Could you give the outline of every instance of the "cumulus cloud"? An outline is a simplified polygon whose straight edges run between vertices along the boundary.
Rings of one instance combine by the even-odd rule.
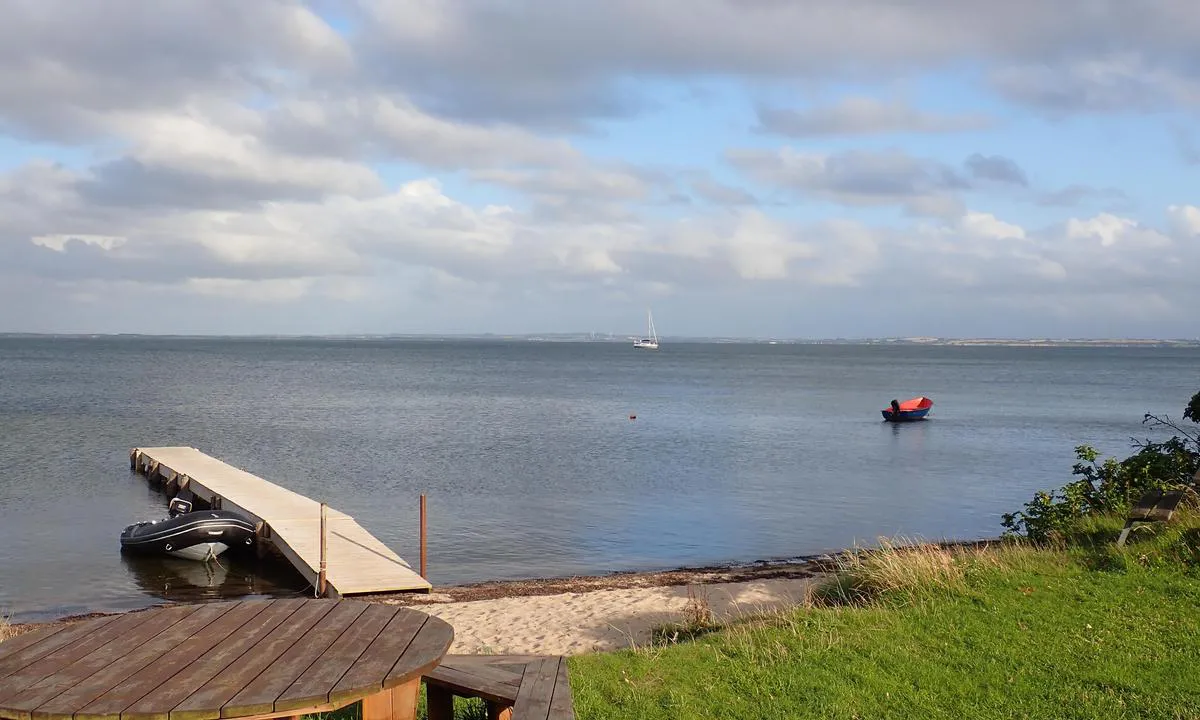
[[[717,0],[618,0],[580,5],[545,0],[519,3],[479,3],[466,0],[396,3],[385,0],[360,0],[366,34],[359,60],[378,80],[416,94],[433,107],[458,117],[504,119],[544,124],[635,112],[646,102],[626,81],[635,76],[683,78],[717,76],[763,79],[799,78],[856,80],[896,78],[961,60],[1008,67],[996,76],[996,85],[1013,100],[1050,108],[1113,108],[1132,97],[1140,102],[1179,96],[1176,80],[1197,65],[1200,23],[1190,3],[1180,0],[1133,4],[1124,0],[1064,0],[1057,3],[930,0],[897,3],[886,0],[815,0],[803,3]],[[1141,71],[1156,73],[1148,86],[1133,77]],[[1140,52],[1130,60],[1128,48]]]
[[[563,220],[501,206],[477,208],[449,197],[435,180],[413,181],[393,191],[359,197],[333,195],[317,200],[276,200],[254,209],[216,210],[177,207],[150,213],[134,208],[95,214],[90,199],[68,173],[59,192],[27,195],[22,223],[7,217],[0,221],[5,243],[5,272],[20,276],[38,276],[57,281],[126,281],[137,278],[207,295],[230,296],[244,290],[247,299],[281,301],[305,294],[317,278],[373,275],[379,267],[421,267],[470,282],[512,281],[547,284],[564,277],[637,284],[665,280],[685,286],[695,280],[685,266],[704,276],[732,281],[781,280],[803,276],[818,284],[852,282],[874,251],[866,231],[842,224],[803,228],[749,210],[730,216],[700,216],[683,224],[639,218],[628,222]],[[123,234],[69,232],[70,227],[122,228]],[[662,256],[683,262],[664,276]],[[802,240],[815,232],[829,244]],[[617,196],[636,189],[615,183]]]
[[[264,0],[247,4],[233,0],[183,0],[166,5],[149,5],[133,0],[20,0],[7,4],[0,32],[0,115],[7,130],[40,139],[79,141],[105,134],[104,113],[134,109],[148,112],[179,106],[197,94],[251,96],[284,84],[287,73],[334,75],[350,70],[354,55],[346,40],[304,4],[290,0]]]
[[[127,156],[100,164],[81,182],[83,195],[101,204],[160,205],[206,208],[234,207],[275,199],[318,199],[328,194],[360,194],[377,192],[382,188],[375,173],[358,163],[336,158],[293,155],[276,152],[251,128],[227,128],[210,119],[193,114],[161,113],[125,116],[125,132],[130,139]]]
[[[252,330],[388,329],[400,318],[453,319],[470,330],[539,317],[567,324],[600,308],[676,299],[702,325],[701,308],[776,306],[868,297],[861,289],[910,274],[928,278],[929,291],[988,299],[1059,297],[1059,307],[1089,307],[1078,299],[1160,291],[1166,303],[1193,304],[1200,213],[1193,205],[1172,205],[1162,223],[1126,213],[1119,190],[1078,185],[1040,191],[1015,160],[997,155],[924,157],[867,135],[984,129],[988,119],[972,113],[941,114],[862,94],[817,107],[758,106],[761,129],[814,142],[802,148],[716,150],[705,134],[718,126],[747,132],[746,117],[667,118],[669,133],[626,140],[627,159],[605,142],[631,127],[592,121],[663,109],[717,76],[739,87],[817,88],[832,79],[867,85],[970,58],[1009,100],[1057,112],[1181,106],[1194,101],[1197,13],[1166,1],[1137,8],[1116,0],[1037,3],[947,2],[717,0],[601,3],[353,2],[186,0],[149,8],[128,0],[18,0],[8,5],[0,33],[0,132],[15,148],[0,168],[0,329],[137,329],[152,316],[168,330],[180,318]],[[1046,227],[984,208],[995,193],[1048,206],[1088,206]]]
[[[1181,312],[1195,292],[1187,288],[1190,265],[1200,262],[1200,246],[1186,237],[1187,218],[1200,220],[1200,212],[1191,207],[1169,208],[1167,230],[1145,226],[1132,219],[1104,213],[1084,218],[1070,218],[1064,223],[1031,230],[983,211],[969,211],[955,221],[923,225],[917,233],[896,237],[887,260],[889,267],[920,267],[929,279],[925,285],[931,293],[969,290],[979,297],[1010,306],[1036,297],[1038,309],[1059,312],[1066,307],[1083,307],[1087,299],[1109,301],[1115,297],[1138,305],[1150,294],[1173,298],[1168,304],[1172,313]]]
[[[757,113],[760,131],[794,137],[847,136],[898,133],[940,133],[983,129],[992,124],[988,117],[978,114],[940,114],[924,112],[898,100],[884,100],[868,97],[847,97],[832,105],[798,110],[759,106]]]
[[[425,112],[406,97],[367,91],[356,93],[342,89],[317,95],[292,97],[262,114],[262,137],[281,149],[292,153],[407,161],[438,169],[453,169],[506,166],[510,164],[539,166],[580,162],[580,155],[564,140],[539,136],[511,125],[497,124],[482,126],[454,122]]]
[[[1100,57],[1090,57],[1056,65],[1038,64],[1008,66],[996,70],[992,76],[992,84],[1007,100],[1034,107],[1056,116],[1077,112],[1107,112],[1122,111],[1145,112],[1200,105],[1200,83],[1192,72],[1165,65],[1154,65],[1137,53],[1122,53]]]
[[[805,152],[786,146],[775,150],[734,148],[726,152],[726,161],[758,183],[788,190],[801,196],[828,200],[852,206],[900,205],[912,216],[957,217],[966,210],[963,199],[965,194],[990,189],[1009,187],[1025,191],[1031,185],[1024,170],[1012,159],[997,155],[970,154],[959,167],[929,158],[920,158],[898,149],[856,150],[829,153]],[[1065,204],[1067,200],[1078,200],[1090,193],[1081,187],[1071,190],[1077,197],[1066,194],[1054,199]]]
[[[1082,220],[1072,218],[1066,222],[1066,236],[1068,240],[1095,240],[1103,247],[1110,247],[1119,242],[1124,242],[1140,230],[1138,223],[1134,220],[1117,216],[1107,213],[1103,213],[1093,218]],[[1153,232],[1141,234],[1153,246],[1160,246],[1167,241],[1165,237]]]
[[[852,151],[830,154],[808,153],[785,147],[777,150],[737,149],[726,152],[726,158],[735,167],[758,182],[790,189],[796,192],[851,205],[905,204],[920,214],[930,211],[943,211],[957,207],[950,196],[972,186],[963,173],[943,163],[914,157],[900,150],[871,151]]]
[[[1200,208],[1190,205],[1170,205],[1168,209],[1169,220],[1174,233],[1183,238],[1195,238],[1200,237]]]

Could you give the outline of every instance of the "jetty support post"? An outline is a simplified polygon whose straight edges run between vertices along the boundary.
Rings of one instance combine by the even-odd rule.
[[[318,597],[324,597],[326,593],[327,575],[327,540],[326,536],[327,512],[327,506],[323,501],[320,506],[320,551],[318,580],[316,589]]]
[[[427,566],[426,561],[427,557],[426,548],[426,527],[427,509],[426,494],[420,494],[420,520],[419,524],[420,540],[420,575],[427,580]]]

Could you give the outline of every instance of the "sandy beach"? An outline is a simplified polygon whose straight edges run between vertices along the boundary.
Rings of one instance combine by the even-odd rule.
[[[501,598],[463,602],[434,602],[418,605],[421,610],[446,620],[455,628],[455,640],[450,652],[465,654],[575,654],[648,644],[655,628],[682,622],[698,607],[710,611],[713,619],[719,621],[786,608],[803,601],[815,578],[809,577],[640,588],[627,588]]]

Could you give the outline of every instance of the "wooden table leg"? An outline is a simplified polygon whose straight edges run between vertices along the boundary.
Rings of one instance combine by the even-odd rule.
[[[362,702],[362,720],[416,720],[417,703],[421,679],[417,677],[409,682],[364,698]]]
[[[447,689],[436,685],[428,684],[426,688],[426,698],[427,720],[454,720],[453,702],[454,695]]]
[[[511,720],[512,716],[512,706],[491,702],[487,702],[487,712],[489,720]]]

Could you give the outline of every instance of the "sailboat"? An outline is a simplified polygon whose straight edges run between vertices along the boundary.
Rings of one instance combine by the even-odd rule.
[[[635,340],[633,346],[636,348],[657,350],[659,345],[651,312],[648,309],[648,337]]]

